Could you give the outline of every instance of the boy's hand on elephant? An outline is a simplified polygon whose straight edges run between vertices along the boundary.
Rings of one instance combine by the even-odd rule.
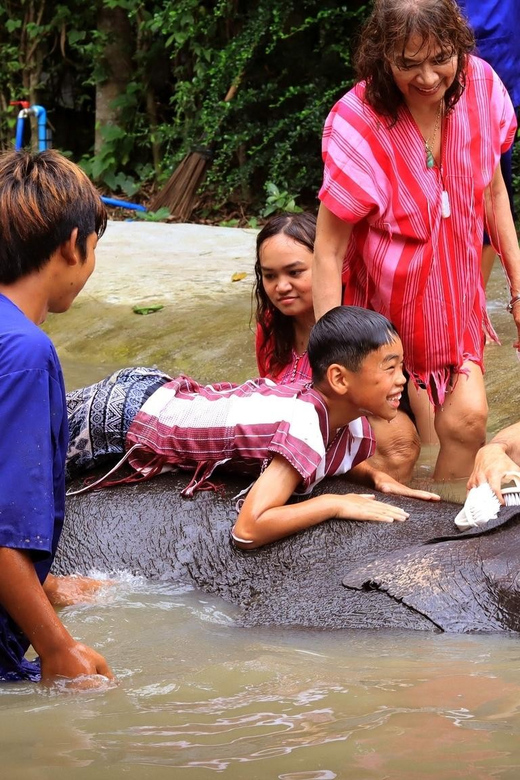
[[[399,482],[390,476],[382,472],[378,472],[374,479],[374,487],[382,493],[404,496],[429,501],[440,501],[441,497],[437,494],[429,491],[413,489]]]
[[[371,494],[347,494],[342,496],[335,496],[338,500],[337,509],[335,516],[340,519],[349,519],[367,521],[382,522],[405,521],[410,515],[399,507],[394,506],[375,500],[375,496]]]

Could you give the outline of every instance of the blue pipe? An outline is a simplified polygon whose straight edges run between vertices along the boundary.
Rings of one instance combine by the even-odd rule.
[[[117,207],[120,207],[143,212],[147,211],[146,207],[142,206],[142,205],[129,202],[112,198],[104,197],[104,195],[101,199],[105,204]]]
[[[37,105],[33,105],[26,109],[22,109],[18,114],[16,126],[15,149],[18,151],[22,149],[23,141],[23,135],[24,121],[30,114],[34,114],[37,118],[38,128],[38,150],[43,151],[47,149],[46,111],[44,107]]]
[[[38,125],[38,150],[43,151],[47,149],[47,131],[46,110],[43,106],[37,105],[33,105],[28,109],[37,117]]]
[[[19,151],[22,147],[23,141],[23,136],[24,120],[32,113],[37,117],[38,123],[38,150],[43,151],[47,149],[47,131],[46,110],[43,106],[37,105],[33,105],[26,109],[22,109],[19,113],[17,118],[15,144],[15,150]],[[101,197],[102,201],[108,205],[143,212],[147,211],[146,207],[141,205],[113,198]]]
[[[18,151],[22,149],[23,139],[24,122],[26,115],[26,109],[22,109],[19,113],[17,118],[16,127],[15,146],[15,150]]]

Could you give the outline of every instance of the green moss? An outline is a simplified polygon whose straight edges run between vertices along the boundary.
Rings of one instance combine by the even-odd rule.
[[[136,317],[131,306],[111,305],[86,298],[76,302],[68,312],[58,315],[50,315],[43,327],[53,340],[63,363],[68,389],[97,380],[111,371],[127,365],[156,365],[171,374],[187,373],[203,381],[242,381],[257,374],[254,352],[254,336],[249,327],[250,311],[249,295],[242,299],[198,300],[192,305],[166,305],[152,316]]]

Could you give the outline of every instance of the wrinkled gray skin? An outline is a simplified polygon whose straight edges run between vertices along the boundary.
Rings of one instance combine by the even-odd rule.
[[[240,625],[285,625],[326,628],[399,628],[453,632],[520,631],[519,559],[520,555],[520,514],[516,508],[502,510],[495,527],[478,534],[457,534],[453,520],[460,506],[444,502],[438,504],[380,495],[378,499],[403,506],[411,515],[407,522],[388,524],[332,520],[256,551],[243,552],[234,548],[229,535],[236,515],[232,497],[249,482],[229,476],[223,491],[198,493],[193,499],[183,499],[178,492],[188,482],[185,475],[168,474],[138,485],[121,485],[67,499],[66,523],[53,571],[59,574],[86,573],[93,568],[109,573],[124,570],[151,578],[191,584],[238,606],[236,620]],[[367,492],[338,478],[321,483],[320,492]]]

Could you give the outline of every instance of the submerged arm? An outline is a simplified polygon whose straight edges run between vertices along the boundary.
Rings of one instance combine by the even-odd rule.
[[[113,677],[103,657],[92,649],[74,640],[58,618],[37,576],[32,560],[25,551],[0,546],[0,602],[14,621],[28,638],[41,660],[42,680],[51,680],[59,676],[73,678],[82,675],[100,674]]]

